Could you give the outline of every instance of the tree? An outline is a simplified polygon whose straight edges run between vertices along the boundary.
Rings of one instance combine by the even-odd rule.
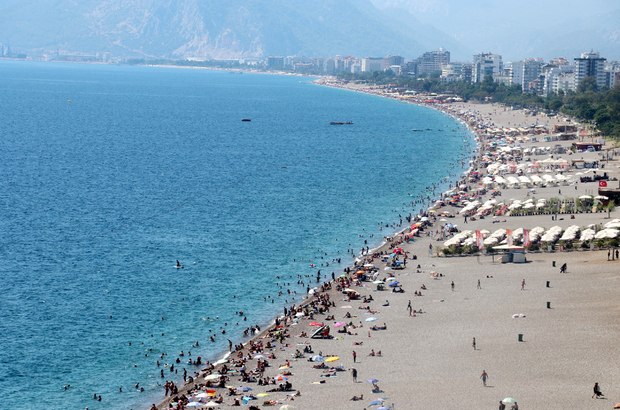
[[[577,87],[577,92],[579,93],[594,92],[598,92],[598,86],[595,77],[591,76],[587,76],[582,79],[579,83]]]
[[[555,99],[549,102],[549,109],[554,111],[558,111],[564,104],[563,103],[560,99]]]

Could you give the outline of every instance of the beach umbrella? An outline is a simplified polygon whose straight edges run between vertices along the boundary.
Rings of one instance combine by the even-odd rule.
[[[294,407],[290,405],[286,404],[288,405],[284,405],[280,407],[280,410],[293,410]]]
[[[388,281],[392,281],[397,279],[393,277],[388,278],[386,280]]]
[[[325,361],[325,358],[323,356],[319,355],[316,355],[312,357],[312,361],[317,362],[321,362]]]
[[[373,317],[369,317],[371,318],[368,318],[364,321],[369,322],[373,322],[377,320],[377,318]]]
[[[236,390],[243,392],[245,392],[253,390],[253,389],[246,386],[240,386],[242,387],[238,387]]]
[[[308,325],[310,326],[324,326],[324,324],[323,323],[313,322]]]
[[[399,282],[397,281],[395,281],[391,283],[387,286],[393,287],[399,284]]]
[[[378,405],[379,405],[383,404],[384,400],[380,398],[381,399],[377,399],[373,401],[369,404],[369,406]]]
[[[385,282],[381,280],[377,280],[372,283],[374,284],[384,284]]]
[[[353,289],[347,288],[348,289],[344,289],[343,292],[353,293],[357,293],[359,292]]]
[[[255,359],[264,359],[267,357],[263,355],[261,355],[260,354],[253,357]]]
[[[215,401],[210,401],[203,406],[207,408],[212,408],[219,407],[219,403],[213,402]]]
[[[187,404],[186,407],[197,407],[203,405],[203,403],[199,402],[191,402]]]
[[[341,326],[345,324],[345,322],[339,322],[335,324],[334,327],[336,328]]]
[[[509,397],[504,399],[501,401],[504,403],[516,403],[516,399]]]
[[[365,383],[378,383],[379,381],[379,380],[372,378],[366,381],[368,382]]]
[[[289,380],[289,377],[285,376],[281,374],[279,376],[278,374],[275,378],[276,381],[285,381]]]
[[[208,396],[209,395],[205,392],[201,392],[203,393],[200,393],[193,397],[200,398],[207,398]]]
[[[391,410],[390,408],[383,406],[381,407],[380,407],[376,410]]]
[[[583,195],[578,198],[580,199],[585,200],[589,199],[592,199],[592,196],[588,195]]]
[[[212,374],[207,376],[206,375],[205,380],[213,380],[218,379],[222,376],[218,374]]]
[[[324,361],[327,362],[333,362],[341,359],[338,357],[329,357],[329,358]]]

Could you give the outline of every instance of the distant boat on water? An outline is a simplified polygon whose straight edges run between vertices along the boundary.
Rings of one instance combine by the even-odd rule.
[[[355,124],[351,121],[346,121],[348,122],[329,122],[330,125],[350,125]]]
[[[243,120],[242,118],[242,122],[249,122],[252,120],[248,118],[244,118]]]
[[[412,131],[419,132],[424,131],[421,129],[412,129]]]

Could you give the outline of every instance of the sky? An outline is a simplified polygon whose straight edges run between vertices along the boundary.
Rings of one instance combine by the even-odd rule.
[[[571,59],[578,56],[579,52],[594,50],[608,55],[614,59],[620,59],[620,3],[616,0],[563,1],[559,0],[520,0],[513,2],[493,0],[371,0],[378,8],[397,7],[406,9],[419,21],[433,25],[450,36],[460,41],[470,50],[476,53],[485,52],[493,52],[505,55],[504,60],[519,60],[527,57],[548,59],[568,54],[563,56]]]

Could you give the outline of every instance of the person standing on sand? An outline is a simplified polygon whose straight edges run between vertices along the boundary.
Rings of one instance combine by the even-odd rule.
[[[476,350],[476,340],[474,336],[472,343],[473,350]]]
[[[353,360],[355,364],[356,360],[357,355],[355,351],[353,351]]]
[[[357,383],[357,370],[355,368],[351,368],[351,371],[354,384],[355,383]]]
[[[505,405],[502,401],[499,401],[499,410],[505,410],[506,406]]]
[[[481,284],[480,279],[478,279],[477,288],[477,289],[481,289]]]
[[[521,290],[524,290],[524,287],[526,283],[525,284],[525,279],[523,279],[521,285]]]
[[[454,291],[455,287],[454,281],[452,281],[451,284],[451,290]]]
[[[483,382],[483,386],[486,387],[487,387],[486,382],[488,375],[484,369],[480,377],[481,378]]]

